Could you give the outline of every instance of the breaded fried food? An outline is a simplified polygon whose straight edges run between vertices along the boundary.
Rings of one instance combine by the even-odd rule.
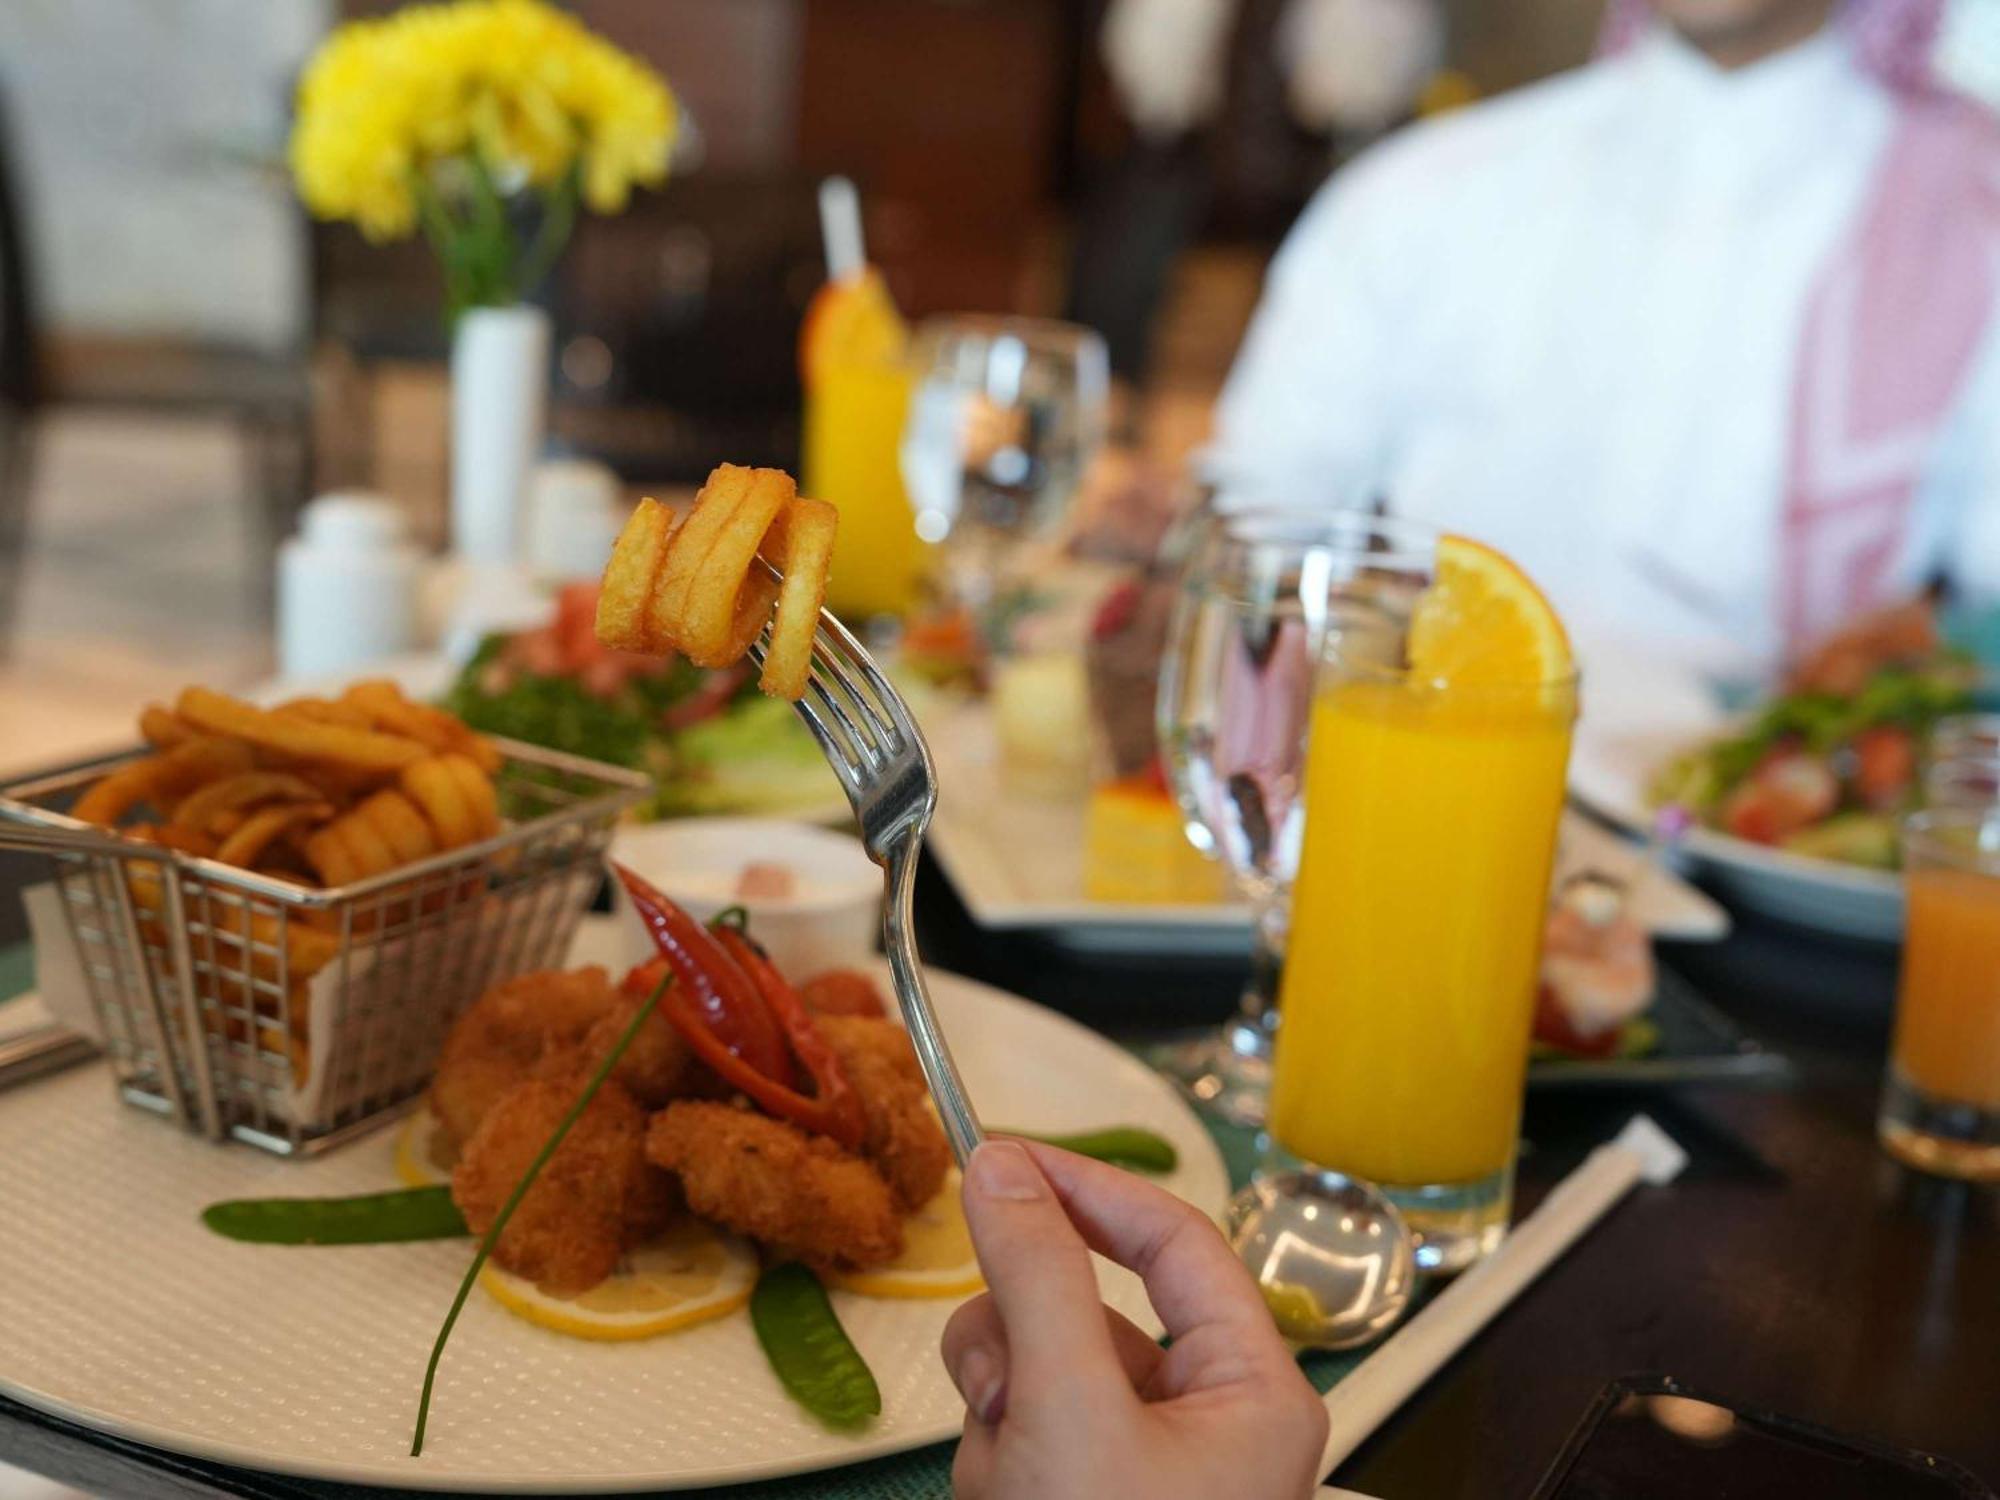
[[[905,1031],[892,1022],[864,1017],[821,1014],[815,1024],[821,1035],[835,1051],[861,1099],[867,1124],[862,1152],[889,1185],[898,1208],[908,1213],[922,1207],[940,1191],[951,1164],[950,1146],[931,1106],[929,1091]]]
[[[843,1151],[831,1141],[760,1114],[719,1103],[679,1099],[654,1117],[645,1142],[649,1160],[678,1176],[689,1207],[696,1214],[825,1269],[860,1269],[887,1263],[903,1251],[903,1225],[889,1187],[869,1163]]]
[[[647,1231],[657,1230],[667,1189],[645,1157],[645,1113],[624,1089],[608,1081],[597,1093],[522,1200],[495,1247],[494,1260],[555,1296],[576,1295],[612,1275],[624,1251]],[[534,1079],[510,1091],[490,1109],[464,1147],[451,1179],[452,1197],[474,1233],[485,1233],[581,1091],[583,1078]]]
[[[489,990],[459,1017],[444,1044],[430,1092],[431,1105],[452,1142],[468,1142],[486,1114],[505,1094],[532,1077],[547,1055],[573,1051],[599,1022],[619,1006],[620,998],[604,968],[594,966],[572,971],[536,971],[505,982]]]
[[[534,1064],[504,1049],[490,1045],[484,1037],[456,1028],[447,1040],[429,1091],[430,1106],[450,1142],[460,1146],[472,1137],[482,1120],[504,1097],[530,1079]]]
[[[680,1035],[656,1010],[645,1019],[610,1076],[648,1109],[657,1109],[695,1089],[704,1070]],[[647,997],[616,994],[612,1005],[573,1049],[545,1054],[541,1071],[593,1069],[617,1042]]]
[[[490,988],[467,1014],[480,1013],[497,1032],[513,1037],[531,1037],[543,1044],[574,1044],[620,1003],[618,992],[605,968],[594,965],[572,970],[535,971]]]

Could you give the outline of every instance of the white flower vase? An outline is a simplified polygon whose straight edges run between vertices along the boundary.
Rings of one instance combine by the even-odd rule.
[[[527,486],[543,445],[552,329],[545,311],[529,305],[469,309],[457,320],[452,351],[451,542],[458,559],[477,568],[506,568],[516,563],[521,552]]]

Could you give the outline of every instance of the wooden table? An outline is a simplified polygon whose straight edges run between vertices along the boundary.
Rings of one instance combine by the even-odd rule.
[[[1521,1179],[1524,1208],[1636,1109],[1645,1108],[1690,1150],[1693,1165],[1671,1188],[1639,1190],[1439,1374],[1334,1475],[1336,1483],[1388,1500],[1504,1500],[1527,1495],[1601,1385],[1622,1374],[1660,1371],[1746,1403],[1950,1456],[1990,1483],[2000,1483],[2000,1192],[1925,1179],[1893,1166],[1874,1146],[1873,1121],[1894,982],[1894,954],[1746,921],[1726,944],[1670,949],[1666,959],[1799,1067],[1794,1085],[1779,1091],[1699,1087],[1641,1094],[1532,1096]],[[974,929],[942,880],[928,870],[919,890],[919,920],[928,959],[1032,996],[1122,1033],[1221,1016],[1238,978],[1223,966],[1092,968],[1019,940],[995,940]],[[230,1496],[320,1500],[386,1492],[313,1484],[189,1461],[113,1441],[0,1400],[0,1457],[105,1496]]]

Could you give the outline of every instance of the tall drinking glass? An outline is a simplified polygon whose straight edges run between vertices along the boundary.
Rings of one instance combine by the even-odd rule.
[[[1200,521],[1186,557],[1162,665],[1157,703],[1158,740],[1190,841],[1227,867],[1253,911],[1251,972],[1235,1017],[1217,1032],[1154,1059],[1197,1099],[1238,1124],[1262,1125],[1265,1120],[1289,895],[1301,845],[1304,742],[1317,662],[1330,632],[1363,628],[1398,596],[1413,596],[1424,578],[1413,560],[1428,555],[1429,533],[1362,512],[1300,513],[1251,508],[1215,511]]]
[[[2000,807],[1939,808],[1910,817],[1904,835],[1908,916],[1891,1065],[1877,1129],[1888,1154],[1919,1170],[1972,1180],[2000,1181]]]
[[[961,602],[982,606],[1013,569],[1022,543],[1048,538],[1066,516],[1085,469],[1104,439],[1109,389],[1108,357],[1101,337],[1084,327],[1045,319],[967,315],[931,319],[918,328],[911,350],[916,383],[901,447],[901,463],[922,540],[942,544],[946,588]]]
[[[913,604],[928,564],[927,548],[918,533],[899,463],[900,444],[911,400],[912,376],[905,362],[865,349],[832,353],[822,360],[806,393],[803,439],[804,480],[808,492],[836,506],[841,515],[826,603],[852,621],[903,613]]]
[[[1397,1203],[1419,1238],[1418,1265],[1438,1272],[1461,1269],[1497,1245],[1507,1222],[1543,929],[1578,691],[1574,675],[1519,685],[1448,685],[1424,680],[1404,667],[1407,616],[1376,621],[1376,630],[1329,633],[1315,690],[1305,782],[1307,817],[1293,903],[1268,1123],[1276,1145],[1303,1161],[1375,1182]]]

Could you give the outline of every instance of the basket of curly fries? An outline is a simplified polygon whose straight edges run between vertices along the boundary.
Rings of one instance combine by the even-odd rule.
[[[495,982],[562,962],[578,918],[600,884],[603,854],[619,814],[648,794],[647,778],[630,771],[477,734],[448,713],[409,699],[391,682],[369,680],[333,698],[299,698],[264,708],[196,685],[139,716],[144,749],[0,786],[0,844],[48,853],[67,931],[120,1096],[213,1139],[240,1139],[282,1154],[308,1154],[336,1145],[403,1107],[426,1087],[440,1043],[457,1013]]]

